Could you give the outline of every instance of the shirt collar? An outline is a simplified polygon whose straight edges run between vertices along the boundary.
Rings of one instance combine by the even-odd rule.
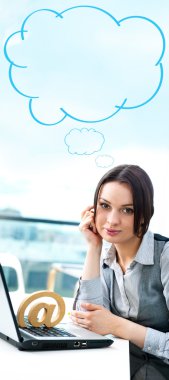
[[[137,262],[143,265],[153,265],[154,263],[154,235],[151,231],[147,231],[143,238],[140,246],[133,261]],[[103,245],[103,261],[106,265],[110,266],[116,263],[116,252],[115,248],[113,244],[107,243],[105,242]]]

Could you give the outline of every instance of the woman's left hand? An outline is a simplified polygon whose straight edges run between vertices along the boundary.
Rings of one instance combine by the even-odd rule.
[[[105,335],[110,334],[130,341],[142,349],[144,347],[144,343],[147,329],[148,328],[139,324],[119,316],[115,315],[107,309],[102,306],[94,304],[88,303],[81,303],[81,307],[87,311],[83,311],[73,310],[71,313],[71,317],[72,321],[80,326],[88,329],[92,331],[101,335]]]
[[[72,310],[71,314],[71,318],[74,323],[84,328],[86,328],[92,331],[101,335],[111,334],[110,333],[115,335],[116,324],[118,321],[119,317],[118,317],[113,314],[107,309],[102,306],[94,304],[86,303],[81,303],[81,307],[87,311]]]

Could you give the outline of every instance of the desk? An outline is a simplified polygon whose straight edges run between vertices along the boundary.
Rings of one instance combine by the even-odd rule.
[[[114,342],[111,347],[97,349],[77,350],[50,351],[30,352],[20,351],[15,347],[0,339],[0,373],[2,379],[23,380],[59,380],[102,380],[111,378],[114,380],[130,380],[129,369],[129,346],[128,341],[114,338]],[[66,311],[71,310],[72,301],[71,299],[66,299]],[[65,314],[64,321],[69,317]]]
[[[20,351],[16,348],[1,339],[0,340],[0,373],[2,379],[23,380],[53,380],[57,379],[62,380],[102,380],[106,379],[121,380],[129,380],[129,365],[128,342],[120,339],[115,339],[113,345],[107,348],[81,350],[57,351],[29,352]]]

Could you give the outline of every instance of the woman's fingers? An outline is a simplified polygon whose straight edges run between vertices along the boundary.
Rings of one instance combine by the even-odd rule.
[[[82,213],[82,217],[81,221],[80,226],[79,225],[80,230],[88,229],[94,232],[96,231],[94,220],[94,211],[93,206],[88,206]]]
[[[81,221],[79,225],[79,230],[84,234],[85,238],[91,242],[91,241],[91,239],[101,239],[100,235],[98,235],[98,234],[95,223],[94,212],[94,206],[92,205],[93,206],[89,206],[82,212],[81,216]],[[92,240],[93,241],[95,241],[96,240]]]
[[[89,206],[85,209],[83,210],[81,214],[81,218],[82,218],[86,215],[89,215],[90,211],[93,215],[94,214],[94,210],[93,206],[94,208],[93,204],[91,207],[91,205]]]

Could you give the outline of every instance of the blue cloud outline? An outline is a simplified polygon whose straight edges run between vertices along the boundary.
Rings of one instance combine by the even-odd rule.
[[[4,46],[4,54],[6,58],[10,63],[9,72],[9,79],[12,86],[19,94],[25,97],[29,98],[29,111],[33,119],[38,123],[45,126],[52,126],[56,125],[60,123],[67,117],[68,117],[76,121],[87,123],[96,123],[105,121],[111,118],[115,115],[121,110],[128,110],[138,108],[150,102],[157,94],[161,87],[163,80],[163,66],[161,62],[165,52],[165,38],[163,33],[159,25],[152,20],[146,17],[142,16],[130,16],[123,18],[119,21],[111,14],[105,10],[101,8],[95,6],[85,5],[81,5],[77,6],[74,6],[66,9],[61,12],[57,12],[54,10],[48,8],[44,8],[36,10],[29,14],[25,19],[21,26],[21,30],[11,34],[7,39]],[[59,109],[62,111],[64,116],[58,121],[53,123],[46,123],[40,120],[34,115],[33,108],[33,100],[39,98],[39,96],[32,96],[25,94],[18,89],[14,83],[12,76],[12,72],[13,66],[23,69],[27,69],[27,66],[22,66],[14,63],[9,57],[7,50],[7,46],[9,41],[14,35],[19,34],[21,35],[21,39],[24,40],[24,34],[27,33],[26,27],[26,23],[30,17],[36,13],[44,11],[50,12],[55,14],[56,18],[58,17],[63,18],[63,14],[67,12],[79,8],[90,8],[105,13],[109,17],[120,27],[122,22],[131,19],[136,18],[145,20],[149,22],[155,26],[158,30],[161,36],[162,40],[162,50],[161,55],[157,62],[154,66],[159,66],[160,70],[160,79],[157,87],[155,91],[152,96],[142,103],[132,106],[126,106],[127,98],[124,99],[121,105],[115,105],[116,111],[109,115],[101,119],[95,120],[88,120],[80,119],[66,112],[63,107]]]
[[[105,142],[105,138],[103,134],[100,132],[99,132],[92,128],[88,129],[86,128],[77,129],[79,128],[72,128],[67,134],[64,139],[64,142],[68,149],[68,152],[73,155],[75,154],[78,155],[91,155],[95,153],[100,151],[102,148]],[[103,140],[99,149],[92,151],[94,152],[88,153],[87,152],[81,153],[76,153],[78,152],[73,153],[71,152],[69,147],[72,146],[66,142],[66,138],[70,135],[72,131],[80,131],[78,132],[83,133],[84,130],[87,130],[89,132],[91,131],[101,135],[102,136],[102,140]]]

